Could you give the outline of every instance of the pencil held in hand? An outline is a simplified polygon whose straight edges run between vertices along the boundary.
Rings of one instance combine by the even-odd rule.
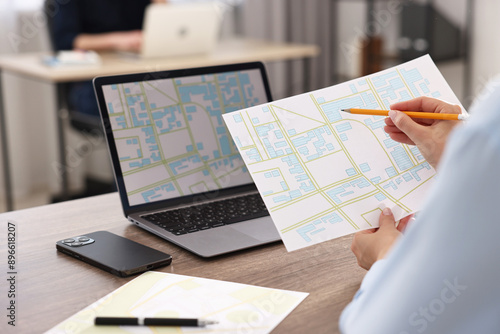
[[[401,111],[412,118],[430,119],[445,120],[464,120],[468,118],[468,115],[460,114],[431,113],[427,112],[423,112]],[[341,111],[353,114],[367,115],[382,116],[388,116],[389,110],[364,109],[354,108],[348,109],[341,109]]]

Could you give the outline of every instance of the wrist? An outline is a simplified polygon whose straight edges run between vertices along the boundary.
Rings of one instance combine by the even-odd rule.
[[[117,41],[118,39],[115,33],[105,33],[103,34],[81,34],[76,37],[73,43],[73,47],[76,49],[93,50],[98,51],[115,50],[119,44]]]
[[[108,33],[104,35],[103,36],[104,40],[103,41],[104,48],[110,50],[117,50],[120,48],[120,44],[119,39],[120,41],[120,36],[115,32],[111,32],[113,33]]]
[[[391,247],[386,247],[384,248],[379,251],[377,256],[376,257],[375,262],[381,260],[385,259],[388,252],[390,248]]]

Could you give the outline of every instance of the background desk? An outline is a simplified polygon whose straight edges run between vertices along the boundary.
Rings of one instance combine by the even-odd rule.
[[[138,59],[128,58],[114,54],[104,54],[102,64],[97,66],[88,66],[53,68],[43,65],[41,61],[42,54],[25,54],[0,57],[0,76],[2,71],[48,82],[57,86],[58,104],[58,139],[59,161],[65,167],[65,139],[63,129],[63,119],[65,114],[64,83],[87,80],[100,76],[139,72],[147,72],[205,66],[211,66],[235,63],[257,61],[269,62],[273,61],[297,59],[304,59],[306,72],[310,71],[308,59],[319,55],[319,48],[314,45],[276,43],[244,39],[222,40],[212,54],[183,57],[146,59]],[[7,202],[7,210],[13,210],[13,205],[10,164],[8,151],[13,148],[8,145],[6,122],[2,97],[2,87],[0,79],[0,127],[4,168],[4,178]],[[68,181],[66,173],[62,173],[61,178],[63,195],[63,199],[68,198]],[[304,90],[308,90],[310,86],[306,79],[304,83]],[[309,74],[304,78],[310,78]]]
[[[338,319],[341,312],[351,299],[358,288],[365,271],[357,266],[355,256],[350,252],[351,235],[300,250],[288,253],[282,243],[276,243],[211,259],[202,259],[159,238],[127,222],[122,213],[117,193],[110,194],[23,210],[0,214],[0,245],[7,245],[7,220],[14,220],[17,224],[17,267],[18,279],[16,300],[17,312],[17,325],[13,333],[42,333],[132,279],[120,278],[56,251],[55,241],[98,230],[107,230],[173,255],[173,264],[158,271],[257,285],[265,287],[300,291],[311,293],[276,329],[273,333],[338,333]],[[2,247],[1,268],[6,268],[6,247]],[[7,291],[1,291],[1,306],[5,311]],[[5,283],[7,270],[3,269],[1,281]],[[0,327],[7,328],[5,318]]]

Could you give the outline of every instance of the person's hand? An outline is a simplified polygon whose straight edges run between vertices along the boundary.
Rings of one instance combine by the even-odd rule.
[[[111,48],[118,51],[130,51],[137,52],[141,50],[142,43],[143,39],[142,30],[133,30],[135,31],[119,32],[109,33]]]
[[[355,234],[352,242],[351,249],[357,259],[358,265],[368,271],[376,261],[384,258],[387,253],[406,228],[413,215],[411,215],[400,220],[399,224],[397,226],[390,208],[385,208],[381,214],[379,220],[379,228],[364,230]]]
[[[386,125],[384,129],[389,135],[391,139],[404,144],[416,145],[424,157],[435,169],[438,165],[448,137],[451,131],[460,121],[421,119],[413,119],[397,110],[406,111],[415,111],[441,113],[461,113],[461,108],[457,105],[452,105],[437,99],[426,97],[420,97],[411,100],[394,104],[390,106],[391,110],[388,117],[385,121]]]
[[[137,52],[141,49],[143,38],[142,31],[138,30],[133,31],[115,32],[96,34],[81,34],[76,37],[73,44],[74,49],[101,51],[130,51]]]

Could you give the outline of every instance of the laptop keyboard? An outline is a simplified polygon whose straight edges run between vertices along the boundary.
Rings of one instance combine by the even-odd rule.
[[[152,223],[176,235],[180,235],[218,227],[239,222],[266,216],[269,214],[262,199],[258,193],[245,196],[218,201],[200,205],[149,214],[141,217]]]

